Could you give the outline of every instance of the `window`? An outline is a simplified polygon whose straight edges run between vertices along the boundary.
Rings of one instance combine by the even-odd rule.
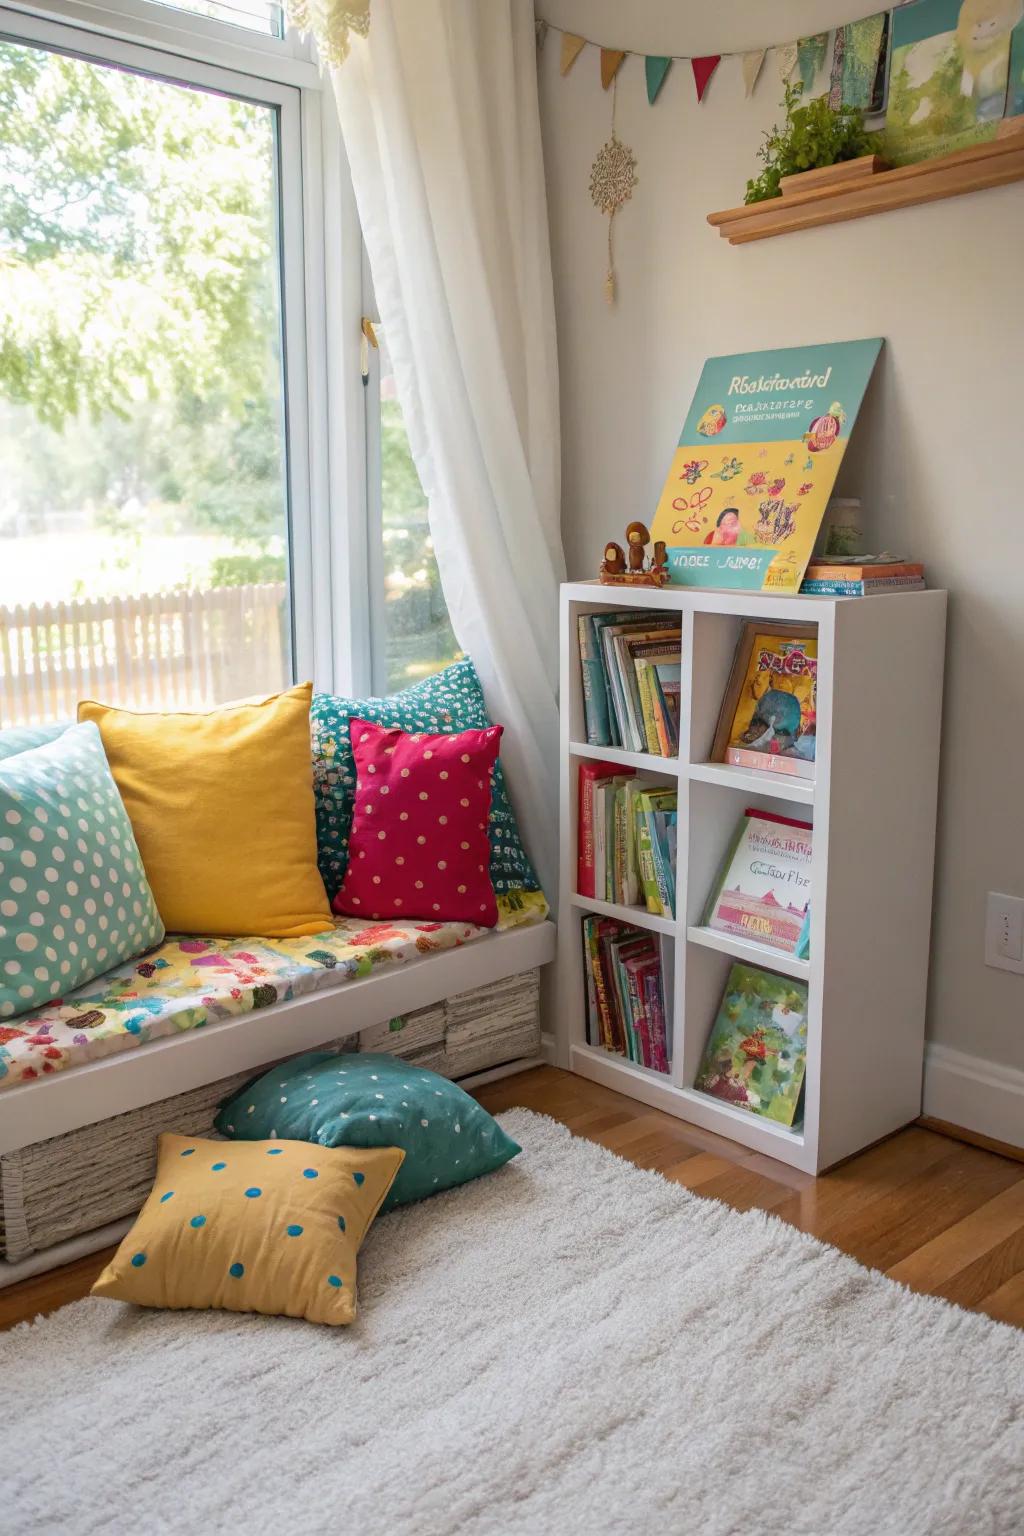
[[[161,0],[168,6],[268,35],[277,38],[285,36],[285,24],[282,5],[273,0]]]
[[[311,677],[318,687],[352,694],[395,689],[448,663],[456,654],[390,366],[375,354],[369,389],[359,383],[359,317],[369,306],[369,281],[334,112],[321,107],[325,82],[307,46],[285,28],[278,0],[34,0],[36,15],[0,2],[0,727],[71,717],[83,695],[140,708],[202,708]]]
[[[18,41],[0,40],[0,505],[0,670],[4,724],[71,712],[83,691],[130,705],[198,706],[281,687],[291,676],[291,618],[288,579],[289,515],[282,336],[279,166],[279,107]]]
[[[460,655],[448,616],[428,525],[426,500],[413,461],[383,327],[376,327],[379,350],[377,358],[379,417],[370,423],[371,487],[379,486],[378,515],[371,527],[371,548],[376,556],[373,573],[374,686],[388,694],[447,666]]]

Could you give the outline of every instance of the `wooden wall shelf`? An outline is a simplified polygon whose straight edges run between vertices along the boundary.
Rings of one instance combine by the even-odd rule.
[[[992,187],[1024,179],[1024,116],[1002,121],[994,140],[908,166],[883,171],[875,157],[786,179],[784,194],[772,200],[708,214],[708,221],[732,244],[739,244]]]

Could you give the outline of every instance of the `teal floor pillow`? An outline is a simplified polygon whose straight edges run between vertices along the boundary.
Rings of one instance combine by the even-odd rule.
[[[25,750],[0,761],[0,1022],[59,998],[118,963],[160,942],[165,934],[125,809],[109,768],[97,726],[90,723],[71,726],[50,743]]]
[[[408,1203],[473,1180],[502,1166],[522,1150],[472,1097],[451,1081],[386,1054],[334,1054],[314,1051],[273,1068],[221,1106],[215,1128],[230,1138],[240,1140],[302,1140],[326,1146],[401,1147],[407,1155],[381,1210]]]
[[[349,738],[349,721],[352,716],[408,732],[453,733],[491,726],[479,680],[471,661],[467,658],[389,697],[356,700],[314,693],[311,716],[319,866],[329,897],[333,900],[343,880],[348,860],[348,843],[357,775]],[[488,831],[491,850],[489,871],[499,910],[499,927],[506,928],[547,915],[548,906],[522,843],[498,760],[495,771]]]

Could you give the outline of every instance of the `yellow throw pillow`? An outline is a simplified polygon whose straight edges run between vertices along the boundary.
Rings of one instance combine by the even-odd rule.
[[[155,1184],[135,1224],[93,1286],[91,1294],[159,1308],[221,1309],[291,1316],[334,1325],[351,1323],[356,1315],[357,1253],[405,1157],[399,1148],[328,1148],[291,1140],[230,1143],[164,1133],[159,1139]]]
[[[161,918],[170,932],[232,936],[290,937],[321,932],[334,925],[318,867],[309,720],[312,685],[307,683],[266,699],[198,713],[138,713],[83,700],[78,719],[97,723],[112,774],[122,796]]]

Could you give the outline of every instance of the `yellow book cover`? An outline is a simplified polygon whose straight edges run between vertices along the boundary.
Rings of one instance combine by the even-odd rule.
[[[667,545],[670,580],[676,585],[798,593],[858,410],[883,343],[878,338],[708,359],[705,364],[655,514],[652,537]]]
[[[805,777],[814,777],[816,717],[817,637],[792,637],[767,631],[755,633],[724,753],[724,761],[740,766],[755,767]]]

